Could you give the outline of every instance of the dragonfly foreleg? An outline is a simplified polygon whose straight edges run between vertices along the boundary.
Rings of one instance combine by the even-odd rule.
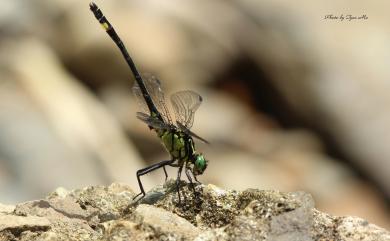
[[[196,175],[193,175],[193,176],[195,180],[198,184],[202,184],[199,180],[198,181]]]
[[[175,160],[165,160],[142,169],[138,170],[136,174],[140,190],[142,191],[134,197],[133,200],[137,198],[138,196],[142,195],[143,198],[145,195],[145,193],[140,177],[157,169],[163,167],[165,172],[165,166],[168,165],[172,164],[174,161]]]
[[[192,180],[190,170],[186,165],[185,172],[187,177],[190,182],[190,185],[193,191],[194,195],[196,195],[195,186]]]
[[[165,176],[165,183],[167,181],[168,177],[168,175],[164,164],[163,168]]]

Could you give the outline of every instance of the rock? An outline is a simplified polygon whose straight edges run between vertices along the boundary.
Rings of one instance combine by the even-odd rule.
[[[352,217],[344,217],[336,230],[339,232],[341,240],[349,240],[347,241],[358,240],[373,241],[390,240],[390,234],[384,230],[372,224],[369,224],[366,220],[358,218]]]
[[[25,217],[23,216],[19,216],[8,214],[0,214],[0,240],[13,240],[19,237],[26,235],[31,232],[36,234],[41,233],[47,231],[50,227],[50,223],[48,219],[44,217],[30,216]]]
[[[164,232],[169,234],[176,239],[192,239],[199,235],[201,231],[187,220],[171,212],[169,212],[161,208],[154,207],[149,205],[141,204],[135,209],[134,214],[143,218],[143,222],[151,225],[159,229]]]
[[[15,207],[16,206],[10,205],[5,205],[0,203],[0,213],[10,213],[14,211]]]
[[[312,210],[314,207],[314,203],[311,197],[304,193],[297,193],[297,197],[301,198],[303,205],[300,207],[293,210],[276,216],[271,219],[270,228],[270,240],[287,241],[291,241],[295,240],[308,241],[312,240],[311,237],[311,228],[313,221]]]
[[[9,229],[16,229],[20,227],[24,227],[26,230],[29,229],[45,229],[49,228],[50,223],[48,219],[43,217],[31,216],[25,217],[21,216],[9,215],[4,215],[0,216],[0,232]]]
[[[357,217],[336,217],[316,210],[312,196],[303,192],[294,192],[288,193],[271,190],[248,189],[243,191],[225,190],[213,185],[197,185],[193,188],[185,182],[181,182],[181,197],[180,204],[176,190],[175,181],[169,179],[163,186],[157,187],[146,195],[160,198],[148,199],[149,205],[133,199],[135,193],[126,185],[115,183],[109,186],[92,186],[71,191],[61,188],[50,194],[44,199],[18,204],[14,207],[8,209],[12,212],[0,212],[0,240],[43,240],[47,241],[56,240],[170,240],[243,240],[294,241],[335,240],[345,241],[360,240],[368,240],[385,241],[390,240],[390,232]]]

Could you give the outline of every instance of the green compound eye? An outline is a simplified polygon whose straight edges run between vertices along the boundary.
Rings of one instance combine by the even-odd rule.
[[[202,174],[205,169],[206,167],[207,166],[206,161],[203,156],[204,155],[200,155],[198,156],[197,157],[197,158],[195,162],[196,169],[199,170]]]

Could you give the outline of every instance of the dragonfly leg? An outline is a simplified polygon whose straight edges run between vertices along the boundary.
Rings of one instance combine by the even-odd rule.
[[[166,182],[168,178],[168,174],[166,170],[166,169],[164,164],[163,168],[165,176],[165,182]],[[168,166],[175,167],[180,167],[178,166],[180,165],[176,164],[170,163],[172,164],[167,164]]]
[[[181,174],[183,166],[182,164],[181,166],[179,166],[178,174],[177,177],[176,182],[177,194],[178,192],[179,205],[181,204],[180,189],[180,182]]]
[[[165,176],[165,183],[167,181],[168,177],[168,175],[164,164],[163,168]]]
[[[193,176],[195,180],[198,184],[202,184],[199,180],[198,181],[196,175],[193,175]]]
[[[140,177],[157,169],[162,167],[166,167],[164,166],[167,165],[171,164],[174,160],[165,160],[152,165],[142,169],[138,170],[137,173],[136,172],[138,182],[141,192],[134,197],[133,200],[137,198],[138,196],[142,195],[143,198],[145,195],[145,193]],[[164,169],[165,171],[165,168]]]
[[[189,167],[188,169],[186,165],[185,172],[187,177],[190,182],[190,185],[193,191],[194,195],[196,195],[195,186],[192,180],[190,171]]]

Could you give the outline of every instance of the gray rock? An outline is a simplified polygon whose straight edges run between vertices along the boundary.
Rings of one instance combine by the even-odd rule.
[[[333,240],[347,241],[358,240],[372,240],[385,241],[390,240],[389,232],[360,218],[352,217],[335,217],[316,210],[311,195],[303,192],[284,193],[279,191],[250,189],[243,191],[225,190],[212,185],[195,185],[195,194],[192,188],[185,182],[181,182],[181,199],[179,203],[174,181],[168,180],[164,186],[155,188],[147,196],[154,195],[153,204],[145,204],[140,201],[133,201],[134,193],[128,186],[115,183],[109,186],[92,186],[71,191],[62,188],[57,190],[44,199],[18,204],[13,208],[8,208],[6,212],[0,212],[0,240],[38,240],[42,241],[67,240],[79,241],[84,240],[196,240],[242,240],[295,241]],[[159,198],[152,193],[159,193]]]

